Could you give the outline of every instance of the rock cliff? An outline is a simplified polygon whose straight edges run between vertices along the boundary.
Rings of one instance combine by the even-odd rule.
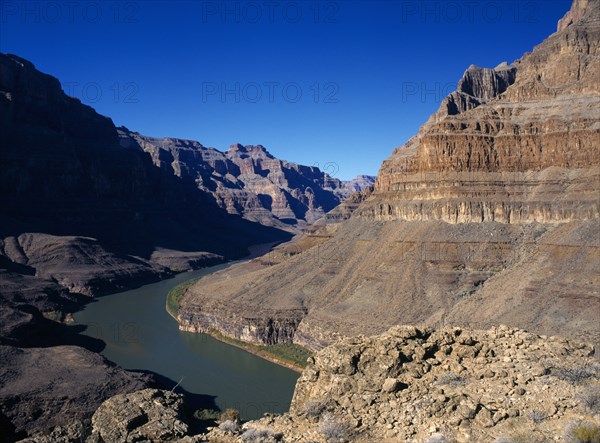
[[[0,345],[0,357],[2,364],[0,371],[0,418],[0,435],[3,441],[14,441],[27,435],[46,432],[55,427],[77,422],[82,426],[88,425],[91,416],[104,400],[117,394],[136,391],[150,385],[152,380],[150,376],[126,371],[111,364],[100,355],[78,346],[62,346],[23,348]]]
[[[234,144],[225,152],[203,146],[200,142],[171,138],[156,138],[145,136],[122,127],[118,129],[121,146],[137,149],[149,153],[154,164],[178,177],[193,179],[199,189],[212,196],[217,204],[231,214],[240,215],[249,220],[295,232],[322,217],[354,192],[359,192],[374,183],[374,177],[360,176],[347,183],[331,176],[314,166],[305,166],[277,159],[262,146]]]
[[[266,306],[276,307],[279,318],[286,311],[295,324],[303,312],[292,341],[316,350],[345,336],[380,333],[394,324],[458,325],[485,328],[502,323],[546,334],[558,334],[599,344],[600,280],[600,113],[600,9],[598,1],[576,1],[557,31],[519,60],[490,69],[469,67],[455,92],[443,102],[438,112],[403,146],[399,148],[382,164],[373,192],[361,194],[352,205],[340,206],[302,238],[280,250],[269,262],[251,272],[228,270],[228,279],[216,275],[202,280],[188,290],[180,310],[182,328],[192,330],[206,313],[226,319],[253,318]]]
[[[116,290],[123,284],[131,284],[153,276],[157,278],[173,270],[183,270],[224,258],[244,255],[251,244],[288,238],[288,234],[231,216],[217,206],[207,194],[199,190],[189,177],[178,178],[154,165],[146,153],[120,146],[118,133],[111,120],[98,114],[91,108],[64,94],[57,79],[38,71],[30,62],[13,55],[0,54],[0,159],[3,166],[0,172],[0,200],[2,207],[0,238],[4,238],[1,254],[5,262],[26,266],[35,270],[40,278],[53,278],[71,290],[91,293],[98,284]]]

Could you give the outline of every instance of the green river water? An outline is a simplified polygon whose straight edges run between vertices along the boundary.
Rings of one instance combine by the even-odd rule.
[[[207,335],[179,331],[177,323],[165,310],[165,303],[168,292],[175,286],[190,279],[206,275],[230,265],[228,263],[196,271],[180,274],[168,280],[146,285],[140,288],[98,298],[74,315],[76,323],[87,326],[85,334],[102,340],[107,344],[102,353],[105,357],[126,369],[151,371],[166,379],[162,381],[169,389],[182,380],[176,392],[186,391],[195,407],[236,408],[244,419],[260,418],[265,412],[283,412],[288,411],[298,374],[235,347],[218,341]]]

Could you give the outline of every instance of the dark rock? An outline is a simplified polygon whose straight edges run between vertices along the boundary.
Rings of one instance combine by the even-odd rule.
[[[77,421],[90,420],[93,413],[104,400],[119,393],[135,391],[148,386],[153,381],[149,376],[127,372],[109,363],[101,356],[76,346],[56,346],[48,348],[19,348],[7,346],[0,346],[0,360],[3,364],[0,368],[0,412],[13,424],[15,433],[25,431],[29,434],[48,431],[52,428]]]

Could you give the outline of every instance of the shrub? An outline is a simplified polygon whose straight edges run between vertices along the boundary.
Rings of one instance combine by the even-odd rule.
[[[199,420],[204,421],[214,421],[218,420],[220,416],[220,412],[218,410],[210,409],[199,409],[194,412],[194,417]]]
[[[304,415],[308,418],[319,418],[323,412],[325,408],[321,402],[315,401],[307,401],[303,407],[303,411]]]
[[[240,413],[236,409],[228,408],[220,415],[219,420],[222,423],[227,421],[231,421],[239,424],[240,422]]]
[[[558,368],[554,371],[554,375],[563,380],[576,384],[580,383],[594,376],[599,372],[597,367],[591,365],[587,366],[578,366],[570,368]]]
[[[240,429],[240,427],[239,423],[234,421],[228,420],[226,420],[219,425],[219,429],[225,432],[231,433],[233,434],[237,433]]]
[[[442,434],[438,433],[433,435],[424,443],[450,443],[449,440]]]
[[[528,413],[528,417],[536,424],[540,423],[547,418],[546,414],[542,411],[535,409]]]
[[[464,376],[451,372],[446,372],[440,377],[439,382],[442,384],[454,386],[463,386],[465,385],[467,380]]]
[[[276,442],[273,431],[266,429],[259,429],[250,428],[245,431],[242,435],[242,443],[271,443]]]
[[[575,422],[568,425],[566,431],[565,436],[567,441],[573,443],[600,443],[600,428],[597,424],[586,422]]]
[[[590,412],[595,413],[600,412],[600,386],[588,386],[585,390],[577,395],[577,397],[581,402]]]
[[[326,414],[320,419],[318,427],[318,431],[325,437],[327,441],[335,442],[336,441],[343,441],[350,433],[350,428],[348,424],[332,414]]]

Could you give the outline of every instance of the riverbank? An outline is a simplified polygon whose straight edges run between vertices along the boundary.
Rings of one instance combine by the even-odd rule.
[[[307,349],[299,345],[292,343],[282,343],[264,346],[239,340],[222,334],[219,330],[214,329],[207,332],[207,334],[220,341],[246,351],[278,365],[285,367],[299,373],[303,371],[306,365],[306,359],[314,354]],[[184,282],[170,290],[166,298],[165,309],[174,320],[178,322],[179,303],[188,288],[203,277],[197,277]]]
[[[273,345],[259,345],[247,342],[230,337],[223,334],[217,329],[213,329],[206,333],[217,340],[236,347],[266,360],[294,371],[300,373],[304,370],[307,358],[313,355],[311,351],[299,345],[292,343],[281,343]],[[171,289],[168,294],[166,299],[165,308],[169,315],[178,322],[179,306],[180,301],[189,287],[203,277],[197,277],[184,282]],[[232,262],[231,265],[243,263],[266,254],[280,242],[257,245],[250,247],[250,254],[242,260],[236,262]]]
[[[179,309],[179,302],[187,289],[202,277],[197,277],[188,280],[170,290],[167,296],[165,308],[170,315],[177,321]],[[241,263],[247,262],[255,258],[260,257],[270,252],[273,248],[282,243],[279,241],[248,246],[248,255],[240,259],[221,263],[224,264],[226,263],[230,266]]]
[[[285,367],[301,374],[307,364],[307,358],[313,355],[311,351],[299,345],[292,343],[283,343],[264,346],[238,340],[224,335],[219,330],[211,330],[209,335],[218,340],[246,351],[278,365]]]
[[[177,321],[179,310],[179,303],[184,294],[187,289],[202,277],[197,277],[189,280],[181,284],[176,286],[170,290],[167,296],[165,306],[166,311]]]

